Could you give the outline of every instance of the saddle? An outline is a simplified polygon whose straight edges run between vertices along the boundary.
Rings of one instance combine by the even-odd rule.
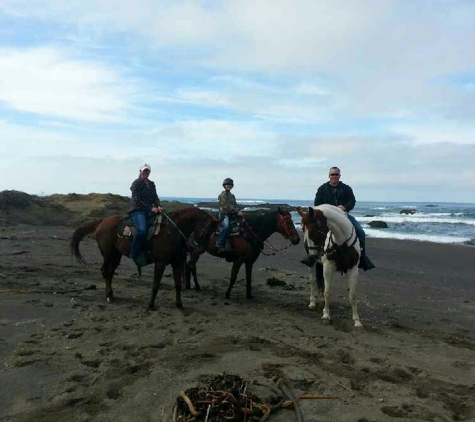
[[[119,238],[125,238],[132,239],[136,233],[136,229],[133,220],[129,215],[119,221],[116,231]],[[161,229],[162,222],[163,217],[162,213],[157,215],[153,214],[147,218],[147,224],[149,228],[147,234],[147,240],[149,240],[154,236],[158,235]]]
[[[229,236],[237,236],[244,235],[245,231],[243,227],[242,226],[242,219],[235,219],[230,223],[230,227]],[[214,233],[218,236],[221,231],[221,226],[219,226],[218,230]]]

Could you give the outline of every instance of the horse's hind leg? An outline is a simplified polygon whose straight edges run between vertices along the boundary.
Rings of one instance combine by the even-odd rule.
[[[155,263],[154,272],[154,281],[153,283],[152,294],[149,302],[148,309],[152,311],[155,310],[155,301],[159,288],[164,271],[166,266],[161,263],[157,262]]]
[[[231,272],[230,283],[225,295],[226,299],[230,299],[230,293],[236,281],[238,273],[242,264],[242,260],[235,260],[233,264],[232,270]]]
[[[116,269],[120,263],[122,255],[118,252],[114,252],[104,257],[104,261],[101,270],[105,282],[106,294],[106,300],[111,303],[114,299],[112,287],[112,279]]]
[[[362,323],[361,323],[357,308],[356,290],[358,278],[358,269],[356,265],[353,269],[348,272],[348,280],[349,296],[349,300],[352,310],[352,316],[354,323],[354,327],[363,327]]]

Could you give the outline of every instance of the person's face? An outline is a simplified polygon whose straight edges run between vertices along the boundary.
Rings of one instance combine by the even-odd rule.
[[[332,169],[329,174],[330,184],[334,185],[338,185],[341,174],[340,176],[340,171],[337,169]]]
[[[148,179],[150,174],[150,170],[146,169],[145,168],[142,172],[141,170],[141,178],[144,179]]]
[[[227,191],[230,191],[233,187],[234,186],[230,184],[227,184],[225,185],[224,186]]]

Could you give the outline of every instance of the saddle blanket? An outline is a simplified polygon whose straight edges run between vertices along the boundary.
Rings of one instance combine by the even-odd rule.
[[[118,223],[117,228],[117,233],[118,237],[123,238],[132,238],[136,234],[136,230],[135,226],[131,217],[125,217]],[[157,215],[155,215],[148,219],[148,224],[149,228],[147,234],[147,240],[149,240],[154,236],[158,235],[160,232],[163,217],[162,213]]]

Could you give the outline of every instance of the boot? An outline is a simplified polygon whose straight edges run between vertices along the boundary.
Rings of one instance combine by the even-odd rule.
[[[365,251],[363,248],[361,255],[360,261],[358,267],[359,268],[364,270],[365,271],[375,268],[375,266],[372,262],[366,255]]]
[[[300,261],[302,263],[306,265],[310,268],[314,266],[317,260],[317,257],[314,255],[307,255],[305,258]]]

